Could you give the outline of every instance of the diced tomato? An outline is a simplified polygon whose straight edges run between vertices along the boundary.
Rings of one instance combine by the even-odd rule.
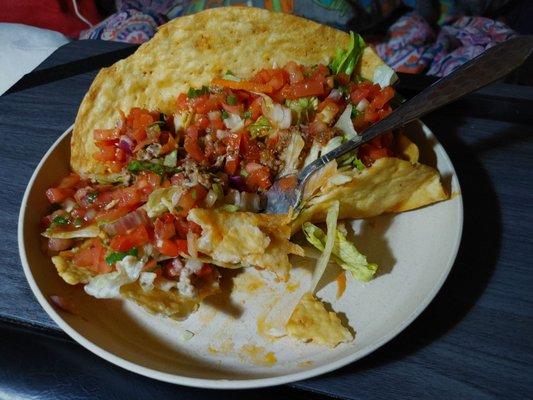
[[[98,153],[95,154],[94,157],[96,160],[105,162],[110,161],[114,161],[115,159],[115,147],[113,146],[102,146],[101,148],[100,146]]]
[[[189,223],[186,219],[186,215],[182,217],[178,218],[174,221],[174,224],[177,236],[181,239],[186,239],[187,235],[188,231],[189,233],[190,227]]]
[[[110,246],[113,250],[124,252],[129,250],[135,247],[141,246],[150,242],[151,241],[150,234],[146,226],[141,225],[126,234],[122,235],[118,235],[112,238],[110,242]]]
[[[176,102],[177,110],[180,111],[186,111],[189,109],[188,96],[184,93],[182,93],[177,97]]]
[[[248,162],[252,162],[256,163],[260,162],[261,150],[256,140],[250,138],[250,136],[246,131],[242,134],[240,146],[240,151],[243,155],[244,159]]]
[[[161,180],[160,176],[152,172],[146,171],[142,171],[137,177],[135,183],[135,187],[143,193],[147,195],[151,193],[156,189],[159,188]]]
[[[160,239],[155,243],[157,243],[157,247],[160,252],[164,255],[170,257],[175,257],[179,255],[178,248],[177,244],[173,241],[169,239]]]
[[[96,141],[106,141],[115,140],[119,138],[120,136],[120,130],[116,129],[95,129],[93,132],[93,139]]]
[[[223,109],[229,113],[240,115],[243,112],[244,108],[243,104],[229,105],[225,103],[222,104]]]
[[[178,202],[180,209],[179,215],[186,216],[190,209],[197,207],[203,201],[206,196],[208,191],[204,187],[200,185],[196,185],[183,194]]]
[[[294,62],[291,61],[284,66],[284,70],[289,74],[290,82],[292,84],[299,83],[303,81],[304,79],[304,75],[302,69],[302,67]]]
[[[184,148],[189,155],[196,161],[201,162],[206,158],[198,142],[198,137],[199,133],[198,128],[192,126],[186,129],[186,134],[184,144]]]
[[[161,147],[160,154],[165,154],[169,153],[173,150],[177,149],[178,147],[178,143],[177,145],[176,140],[169,132],[167,142],[162,146]]]
[[[287,86],[282,89],[281,94],[286,98],[291,99],[295,99],[303,97],[314,96],[319,96],[324,94],[324,83],[317,80],[306,80],[306,81],[298,83],[293,84],[287,87]]]
[[[96,216],[96,220],[99,221],[113,221],[129,213],[131,209],[126,207],[124,208],[118,208],[109,210],[105,210],[101,212]]]
[[[372,101],[372,106],[378,110],[383,108],[395,95],[395,91],[392,87],[388,86],[384,88],[377,94],[376,95]]]
[[[176,232],[174,224],[174,217],[170,214],[165,214],[165,215],[157,219],[155,223],[155,227],[154,232],[156,239],[169,239],[175,236]]]
[[[241,133],[230,133],[227,139],[226,151],[225,172],[230,175],[234,175],[238,169],[240,157],[239,156],[239,152],[241,140]]]
[[[196,274],[197,276],[201,278],[205,278],[211,275],[214,271],[214,269],[212,265],[205,263],[204,263],[202,267]]]
[[[262,98],[260,97],[255,98],[250,105],[249,110],[251,113],[251,120],[256,121],[262,114],[262,108],[261,106],[262,102]]]
[[[214,86],[225,87],[235,90],[244,90],[252,92],[266,93],[270,93],[274,90],[270,85],[262,83],[251,81],[236,81],[228,80],[216,78],[211,81]]]
[[[112,267],[108,265],[105,261],[105,249],[99,239],[93,239],[88,247],[81,250],[75,254],[73,261],[76,266],[84,267],[88,269],[97,274],[99,274],[111,272]]]
[[[188,249],[187,240],[185,239],[177,239],[175,241],[178,251],[179,254],[184,254],[188,255]]]
[[[189,229],[194,233],[198,235],[199,235],[202,233],[202,229],[200,225],[196,224],[195,222],[189,221],[188,220]]]
[[[212,94],[208,95],[202,95],[195,98],[189,100],[194,111],[198,114],[206,114],[209,112],[218,110],[220,106],[221,102],[221,97],[217,95]]]
[[[67,199],[68,198],[74,195],[74,191],[75,190],[66,188],[55,187],[53,188],[49,188],[46,192],[46,196],[49,202],[53,204],[56,203],[60,203]]]
[[[246,184],[248,188],[252,191],[257,191],[258,189],[262,189],[267,190],[271,185],[270,176],[270,172],[269,167],[263,166],[253,170],[246,179]]]

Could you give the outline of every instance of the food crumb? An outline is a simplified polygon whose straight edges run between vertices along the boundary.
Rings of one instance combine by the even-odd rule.
[[[191,339],[195,336],[195,334],[194,332],[187,330],[185,330],[181,333],[180,338],[183,341],[187,341]]]

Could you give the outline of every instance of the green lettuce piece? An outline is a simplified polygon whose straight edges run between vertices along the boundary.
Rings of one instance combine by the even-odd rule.
[[[360,35],[350,31],[350,44],[347,50],[338,49],[336,55],[329,65],[330,70],[335,74],[344,73],[348,75],[352,74],[361,56],[366,44]]]
[[[365,256],[358,251],[354,244],[347,240],[346,236],[337,228],[335,240],[332,252],[332,259],[340,266],[344,269],[351,272],[354,278],[364,282],[370,281],[377,270],[378,264],[368,262]],[[324,251],[326,240],[326,234],[319,228],[312,223],[306,222],[303,226],[303,230],[307,240],[311,244],[320,251]]]
[[[319,101],[317,97],[303,97],[305,98],[293,99],[295,100],[287,99],[284,104],[289,108],[290,108],[293,115],[293,119],[299,124],[305,124],[309,121],[311,117],[318,107]]]
[[[248,128],[252,138],[268,135],[271,129],[271,125],[269,121],[265,116],[260,116],[254,123],[250,124]]]
[[[146,204],[143,206],[146,210],[149,217],[154,218],[166,212],[170,212],[174,211],[175,207],[181,196],[183,191],[182,189],[176,186],[171,186],[167,188],[161,188],[157,189],[151,193]]]

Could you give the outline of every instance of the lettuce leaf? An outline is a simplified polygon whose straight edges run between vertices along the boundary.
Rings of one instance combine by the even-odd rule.
[[[332,259],[340,266],[344,269],[351,272],[354,278],[364,282],[370,281],[377,270],[378,264],[368,262],[365,256],[358,251],[354,244],[347,240],[346,236],[337,228],[332,253]],[[319,228],[310,222],[306,222],[303,226],[303,230],[307,240],[316,248],[320,251],[324,251],[327,238],[325,233]]]
[[[304,98],[294,99],[295,100],[287,99],[284,104],[291,110],[293,115],[293,119],[299,124],[306,124],[311,118],[311,117],[318,107],[319,101],[317,97],[302,97]]]
[[[183,193],[183,189],[177,186],[171,186],[167,188],[161,188],[157,189],[151,193],[146,204],[143,206],[146,210],[149,217],[154,218],[166,212],[173,212],[180,198]]]
[[[326,269],[335,246],[335,232],[337,232],[337,223],[339,211],[339,202],[335,201],[328,210],[326,218],[327,232],[327,237],[324,232],[320,230],[322,234],[320,244],[322,253],[317,262],[312,278],[310,292],[314,293],[318,284]]]
[[[348,49],[344,51],[345,50],[338,49],[336,55],[329,65],[330,70],[335,74],[343,73],[350,75],[353,73],[356,66],[366,45],[363,39],[360,35],[350,31],[350,43]]]

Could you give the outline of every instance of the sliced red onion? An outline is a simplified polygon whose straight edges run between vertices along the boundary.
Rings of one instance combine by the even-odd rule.
[[[132,139],[125,135],[121,135],[119,140],[118,147],[128,154],[132,154],[135,145]]]
[[[332,89],[330,93],[327,98],[328,98],[332,99],[336,101],[340,99],[342,96],[342,92],[338,89]]]
[[[69,249],[72,245],[74,240],[70,239],[50,238],[48,241],[48,248],[49,250],[58,252],[59,251],[63,251]]]
[[[134,211],[129,213],[115,221],[111,223],[105,224],[101,227],[104,231],[111,235],[123,234],[132,229],[137,227],[141,225],[150,225],[151,221],[144,209],[138,209]]]
[[[238,175],[232,175],[234,176],[229,176],[229,186],[240,191],[245,191],[246,189],[246,184],[245,180],[242,176]]]

